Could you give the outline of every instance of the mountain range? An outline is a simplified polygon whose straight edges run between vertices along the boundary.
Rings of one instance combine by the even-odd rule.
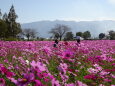
[[[55,27],[56,24],[61,24],[66,25],[71,28],[70,32],[71,30],[75,35],[75,33],[80,31],[81,32],[88,31],[86,30],[90,31],[90,32],[92,36],[92,37],[96,37],[100,34],[98,33],[106,33],[110,30],[115,30],[115,21],[111,20],[96,21],[80,21],[78,22],[74,21],[70,21],[58,20],[52,21],[46,20],[48,21],[42,21],[27,23],[21,24],[22,29],[30,28],[34,29],[38,32],[40,37],[43,37],[48,38],[52,35],[48,33],[51,29]]]

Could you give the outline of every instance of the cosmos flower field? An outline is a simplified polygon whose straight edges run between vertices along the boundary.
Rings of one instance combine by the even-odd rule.
[[[97,40],[93,41],[82,41],[81,44],[77,44],[76,41],[64,42],[63,41],[59,42],[58,46],[57,47],[53,47],[54,41],[16,41],[8,42],[0,41],[0,86],[115,86],[115,40]]]

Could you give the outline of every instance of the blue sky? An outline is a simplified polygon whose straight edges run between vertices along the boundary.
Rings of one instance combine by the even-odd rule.
[[[0,8],[2,11],[2,13],[6,12],[8,13],[11,6],[13,4],[15,8],[17,14],[19,18],[17,20],[18,22],[23,23],[38,21],[45,20],[59,20],[76,21],[86,21],[103,20],[115,20],[115,0],[0,0]]]

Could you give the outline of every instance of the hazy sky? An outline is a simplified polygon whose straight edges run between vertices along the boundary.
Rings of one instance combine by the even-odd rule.
[[[115,0],[0,0],[0,8],[2,11],[2,13],[6,12],[8,13],[11,6],[13,4],[15,8],[17,14],[19,18],[18,19],[19,22],[22,23],[32,22],[36,21],[47,20],[67,20],[84,21],[102,20],[115,20]]]

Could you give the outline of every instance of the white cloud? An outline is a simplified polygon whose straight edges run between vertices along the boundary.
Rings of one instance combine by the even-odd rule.
[[[94,20],[101,20],[99,21],[106,20],[114,20],[115,22],[115,18],[110,17],[106,17],[102,16],[104,17],[99,17]]]
[[[64,18],[58,20],[72,21],[100,21],[107,20],[111,20],[115,21],[115,18],[103,16],[94,18],[87,19],[75,18]]]
[[[90,19],[78,18],[62,18],[58,20],[72,21],[78,21],[76,22],[81,21],[93,21],[95,19]]]

